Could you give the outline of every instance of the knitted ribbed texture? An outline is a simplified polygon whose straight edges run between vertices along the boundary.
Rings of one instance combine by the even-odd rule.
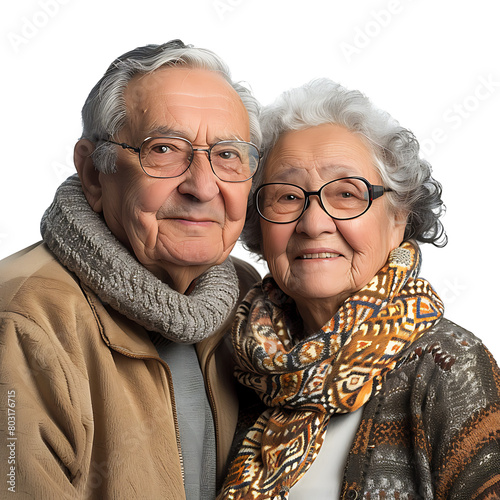
[[[234,306],[238,297],[238,279],[230,258],[222,264],[211,268],[199,277],[193,290],[188,296],[178,293],[156,277],[136,260],[134,256],[119,242],[106,225],[102,217],[93,211],[84,196],[78,176],[74,175],[66,180],[58,189],[53,202],[42,217],[41,230],[43,240],[64,266],[73,272],[99,296],[101,300],[150,331],[154,331],[175,342],[196,343],[208,337],[221,326]]]

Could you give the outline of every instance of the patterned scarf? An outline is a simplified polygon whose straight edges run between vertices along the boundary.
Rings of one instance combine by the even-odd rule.
[[[236,376],[242,384],[254,389],[269,408],[260,417],[247,434],[231,467],[220,497],[224,499],[286,499],[290,488],[302,477],[316,457],[322,444],[330,415],[355,411],[381,390],[384,375],[398,364],[399,354],[435,323],[443,314],[443,304],[427,281],[417,278],[420,266],[420,252],[417,245],[406,242],[391,252],[386,264],[368,285],[345,301],[333,318],[312,336],[298,341],[292,329],[300,322],[292,300],[281,291],[271,277],[267,277],[250,291],[239,308],[233,330],[233,341],[237,355]]]

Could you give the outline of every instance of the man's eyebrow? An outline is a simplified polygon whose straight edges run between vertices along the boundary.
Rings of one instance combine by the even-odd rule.
[[[182,137],[186,134],[182,132],[166,126],[160,126],[149,130],[147,134],[147,135],[151,137],[156,136],[178,136]]]
[[[181,131],[167,126],[159,126],[149,130],[146,135],[149,137],[167,136],[174,137],[179,137],[191,140],[188,136],[185,131]],[[245,140],[235,134],[229,134],[226,136],[217,136],[213,138],[213,144],[222,141],[243,141]]]
[[[245,139],[244,139],[239,136],[235,134],[230,134],[226,136],[218,136],[214,137],[214,143],[222,141],[235,141],[246,142]]]

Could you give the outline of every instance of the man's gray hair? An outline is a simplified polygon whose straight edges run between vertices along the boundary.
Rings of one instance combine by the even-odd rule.
[[[151,73],[162,67],[183,67],[205,69],[216,72],[222,76],[239,95],[248,112],[249,118],[251,141],[259,147],[261,142],[261,134],[258,118],[260,106],[249,90],[239,83],[233,82],[227,65],[215,54],[208,50],[187,45],[179,40],[173,40],[161,45],[148,45],[134,49],[117,58],[109,67],[103,76],[91,91],[82,109],[83,132],[82,139],[88,139],[97,146],[92,155],[96,168],[105,173],[113,173],[116,169],[116,147],[103,141],[115,135],[126,124],[127,116],[124,92],[129,82],[135,75]]]
[[[252,192],[262,184],[265,173],[267,157],[281,136],[288,131],[299,130],[326,124],[337,124],[358,135],[372,152],[375,168],[380,174],[384,185],[394,191],[386,194],[390,206],[395,212],[403,211],[409,213],[405,233],[405,239],[413,238],[418,241],[432,243],[437,246],[445,246],[447,239],[440,218],[445,209],[441,197],[442,187],[432,176],[430,164],[419,157],[419,144],[412,132],[404,128],[386,112],[376,108],[365,95],[356,90],[349,90],[328,79],[316,79],[305,85],[285,92],[272,104],[262,109],[260,119],[263,138],[261,165],[253,181]],[[262,257],[260,222],[251,193],[245,226],[241,238],[246,248]]]

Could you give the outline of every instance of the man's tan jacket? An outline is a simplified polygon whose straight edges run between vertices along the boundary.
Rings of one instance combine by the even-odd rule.
[[[44,244],[39,244],[0,262],[0,463],[3,493],[8,491],[10,476],[18,498],[55,499],[184,499],[182,460],[170,369],[160,358],[145,329],[101,302],[96,295],[60,264]],[[215,421],[218,481],[223,474],[237,419],[237,403],[229,349],[225,337],[235,310],[223,327],[196,347]],[[240,300],[259,276],[250,265],[234,259],[240,283]]]

